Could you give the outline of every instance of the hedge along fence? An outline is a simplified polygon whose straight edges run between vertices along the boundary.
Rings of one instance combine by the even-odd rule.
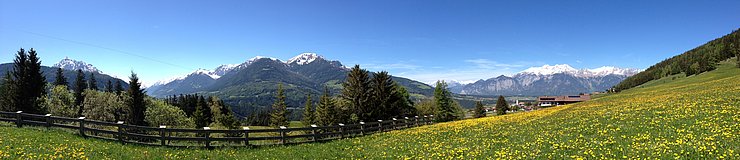
[[[84,117],[75,118],[59,117],[49,114],[43,115],[29,114],[19,111],[15,112],[0,112],[0,121],[15,123],[19,128],[25,125],[41,126],[72,129],[77,131],[80,136],[119,141],[124,144],[129,143],[152,145],[182,147],[202,147],[211,148],[214,143],[224,146],[250,146],[295,144],[302,143],[326,141],[389,131],[397,130],[425,125],[433,124],[433,115],[426,116],[404,117],[403,119],[379,120],[375,122],[361,122],[354,124],[341,124],[330,126],[323,126],[311,125],[311,127],[293,128],[283,127],[272,129],[252,129],[244,126],[242,130],[218,130],[207,127],[200,129],[192,129],[170,128],[166,126],[153,127],[145,126],[128,125],[121,121],[117,123],[89,120]]]

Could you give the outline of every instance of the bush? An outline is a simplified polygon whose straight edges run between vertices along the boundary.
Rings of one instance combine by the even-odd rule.
[[[152,126],[166,125],[169,128],[190,128],[194,127],[194,123],[192,119],[187,117],[184,111],[177,107],[168,104],[163,101],[148,98],[147,108],[145,112],[145,121]]]
[[[51,90],[50,94],[47,95],[40,99],[41,101],[41,105],[45,108],[54,116],[69,117],[73,117],[77,116],[77,112],[79,107],[75,105],[75,99],[73,93],[70,92],[66,86],[58,85],[60,86],[54,86]]]
[[[103,92],[88,89],[83,92],[84,98],[83,104],[84,106],[83,110],[83,114],[87,119],[103,121],[112,122],[120,119],[116,119],[116,111],[120,110],[120,109],[125,107],[124,103],[115,93]]]

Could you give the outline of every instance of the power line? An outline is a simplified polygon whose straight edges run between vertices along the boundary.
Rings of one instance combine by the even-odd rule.
[[[23,30],[19,30],[19,31],[30,34],[47,38],[54,39],[71,43],[92,47],[103,49],[123,54],[140,58],[172,66],[177,68],[184,69],[190,71],[195,69],[193,69],[188,67],[182,66],[175,64],[144,56],[129,52],[116,49],[88,43],[77,41],[61,38],[34,32]]]

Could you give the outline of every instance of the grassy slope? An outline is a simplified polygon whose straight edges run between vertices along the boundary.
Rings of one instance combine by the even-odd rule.
[[[231,148],[211,150],[195,149],[178,149],[118,144],[114,142],[92,139],[83,139],[65,130],[47,130],[36,128],[14,128],[9,125],[0,125],[0,159],[33,158],[59,156],[69,157],[82,156],[98,159],[108,158],[121,159],[142,159],[211,158],[218,159],[233,158],[246,159],[251,157],[277,159],[371,158],[390,158],[413,157],[426,159],[447,157],[458,158],[483,158],[500,157],[510,159],[548,158],[552,159],[571,158],[664,158],[715,159],[719,158],[740,159],[740,112],[740,69],[724,62],[717,70],[699,75],[677,79],[670,82],[641,87],[578,104],[548,108],[543,110],[432,125],[418,128],[318,144],[307,144],[283,147],[269,147],[253,149]]]

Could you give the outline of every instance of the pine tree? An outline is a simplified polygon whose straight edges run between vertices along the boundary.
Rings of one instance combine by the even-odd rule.
[[[0,79],[0,93],[4,93],[0,95],[0,111],[4,111],[9,112],[16,111],[15,106],[13,102],[13,100],[15,93],[13,88],[15,83],[13,79],[12,78],[10,71],[7,71],[5,75],[1,81]]]
[[[105,91],[110,93],[114,93],[114,89],[112,83],[113,82],[109,79],[107,82],[105,87],[106,89]]]
[[[116,79],[115,90],[116,94],[120,95],[124,90],[124,89],[121,84],[121,81],[117,80]]]
[[[147,126],[145,119],[145,113],[146,109],[145,100],[145,91],[141,88],[141,84],[137,75],[133,71],[129,79],[130,79],[129,84],[129,88],[127,91],[129,97],[126,103],[129,109],[129,113],[128,124],[134,125]]]
[[[484,106],[481,101],[477,101],[475,106],[474,115],[477,118],[485,117],[486,115]]]
[[[435,116],[437,121],[442,122],[452,121],[452,120],[456,119],[455,110],[451,97],[451,93],[447,90],[447,84],[443,81],[438,81],[435,88],[434,95],[434,100],[438,109],[437,108],[437,112]]]
[[[282,85],[282,83],[278,85],[278,87],[276,97],[276,101],[273,103],[272,108],[272,112],[271,116],[270,125],[276,127],[282,126],[286,126],[290,123],[288,123],[287,114],[287,105],[285,102],[285,97]]]
[[[212,123],[212,116],[213,118],[212,112],[206,100],[201,96],[195,96],[197,97],[193,98],[197,100],[195,104],[196,105],[196,109],[194,113],[193,114],[194,120],[196,124],[196,128],[200,128],[208,126]]]
[[[41,63],[36,51],[32,48],[27,52],[21,48],[17,53],[16,57],[14,60],[14,69],[12,73],[14,81],[12,89],[14,94],[12,98],[13,104],[15,105],[15,109],[28,113],[37,114],[47,113],[41,106],[38,99],[44,95],[46,91],[46,80],[41,70]]]
[[[97,84],[94,73],[90,73],[90,78],[88,82],[88,88],[92,90],[96,90],[97,91],[98,89]]]
[[[305,104],[304,109],[302,116],[302,123],[306,126],[308,126],[316,123],[315,119],[314,110],[313,104],[311,98],[311,94],[307,95],[307,99]]]
[[[394,103],[399,100],[395,95],[394,82],[391,78],[387,71],[382,71],[375,74],[370,81],[370,85],[371,87],[370,92],[372,96],[370,104],[372,104],[373,108],[368,108],[368,118],[377,120],[378,119],[389,119],[396,116],[400,112],[398,112],[397,108],[394,108]]]
[[[74,91],[75,97],[75,105],[78,106],[78,116],[82,116],[82,113],[84,109],[83,103],[84,101],[84,97],[83,93],[86,88],[87,90],[87,84],[85,78],[85,76],[81,69],[78,69],[77,74]]]
[[[68,84],[67,80],[66,79],[63,75],[63,70],[61,68],[57,68],[56,74],[56,78],[54,84],[55,85],[60,85],[67,86]]]
[[[503,115],[507,113],[505,112],[509,110],[508,104],[503,96],[499,96],[497,101],[496,104],[495,108],[497,113],[497,115]]]
[[[316,108],[315,114],[315,120],[318,125],[323,126],[328,126],[334,124],[336,121],[336,108],[335,108],[333,100],[332,100],[327,87],[325,87],[323,94],[320,98],[319,103]]]
[[[394,84],[395,95],[394,95],[398,100],[394,103],[393,107],[395,111],[393,112],[400,116],[413,116],[417,114],[417,110],[414,106],[414,102],[410,99],[410,95],[406,88],[398,83]]]
[[[350,108],[351,112],[357,115],[359,119],[364,121],[373,120],[373,118],[369,117],[370,99],[370,88],[369,73],[366,69],[361,69],[359,65],[355,65],[348,74],[346,80],[343,84],[343,88],[341,96],[344,99],[350,102],[348,107]]]

